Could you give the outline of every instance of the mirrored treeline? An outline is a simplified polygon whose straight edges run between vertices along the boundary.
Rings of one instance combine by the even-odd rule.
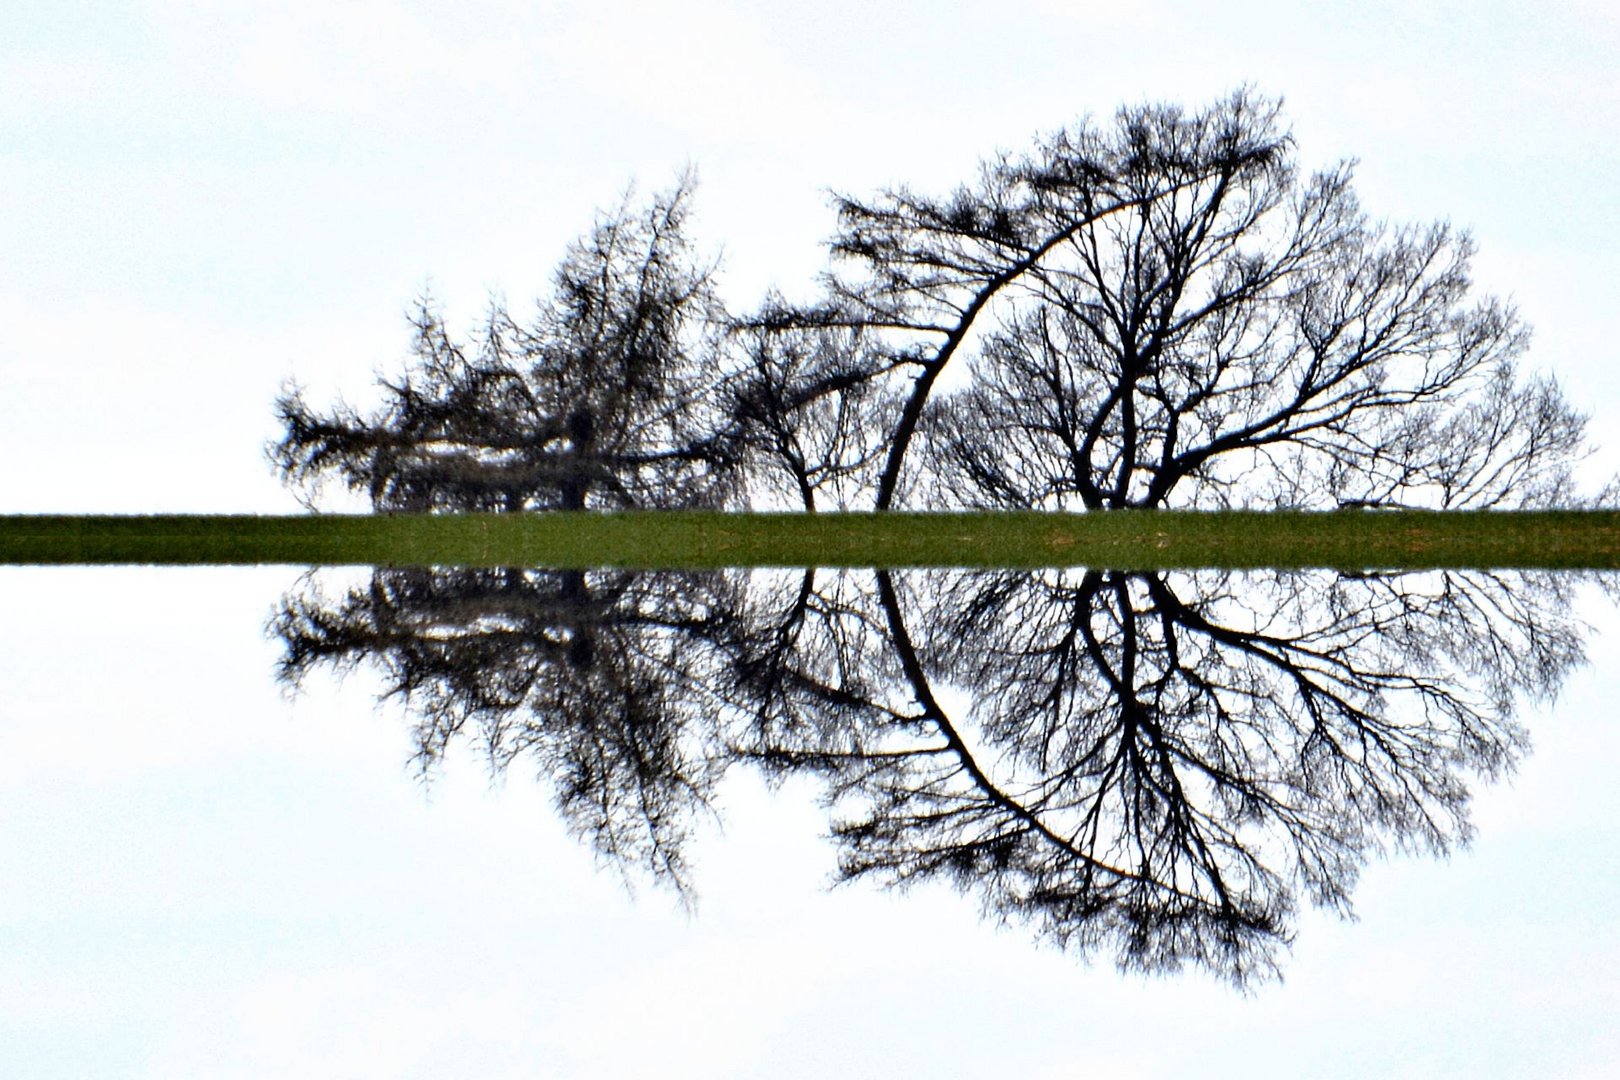
[[[893,886],[940,880],[975,898],[988,917],[1024,925],[1038,941],[1143,972],[1199,967],[1240,984],[1275,976],[1303,906],[1349,912],[1359,868],[1385,852],[1444,852],[1469,839],[1469,788],[1509,771],[1529,747],[1515,705],[1551,696],[1582,655],[1583,626],[1570,613],[1580,577],[1541,572],[1433,571],[1429,573],[787,570],[678,572],[379,567],[363,585],[330,591],[314,573],[285,597],[270,625],[283,647],[281,677],[296,684],[317,667],[374,667],[414,721],[417,764],[431,772],[459,740],[476,743],[494,768],[535,774],[574,834],[632,878],[660,880],[686,896],[702,884],[685,851],[698,823],[715,812],[717,785],[734,768],[816,777],[825,785],[840,880]]]

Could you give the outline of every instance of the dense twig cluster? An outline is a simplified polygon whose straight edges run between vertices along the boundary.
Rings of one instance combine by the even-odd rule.
[[[519,569],[379,568],[368,584],[332,598],[312,579],[285,597],[269,628],[284,646],[280,677],[296,685],[318,666],[344,670],[366,663],[379,669],[387,697],[399,699],[415,718],[416,765],[429,774],[457,739],[474,741],[496,773],[521,763],[551,785],[562,818],[606,860],[685,888],[688,875],[683,850],[694,817],[706,811],[721,768],[712,716],[718,704],[701,690],[714,683],[715,643],[726,640],[739,605],[736,583],[723,574],[637,575],[614,571],[560,572]]]
[[[696,263],[683,230],[691,189],[684,183],[638,211],[625,204],[573,247],[555,274],[555,295],[530,326],[521,326],[498,304],[471,345],[456,341],[429,302],[415,312],[414,364],[401,378],[382,383],[386,404],[372,416],[341,405],[328,414],[313,411],[297,389],[290,390],[276,403],[285,434],[269,451],[277,470],[313,500],[326,477],[335,476],[384,511],[490,510],[495,511],[721,507],[733,500],[740,480],[712,365],[722,319],[709,268]]]

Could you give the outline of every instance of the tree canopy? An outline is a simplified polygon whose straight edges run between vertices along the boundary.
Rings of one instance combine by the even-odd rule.
[[[549,786],[564,822],[606,862],[688,893],[695,881],[686,856],[696,822],[717,813],[719,783],[738,766],[823,782],[841,879],[899,886],[940,880],[979,900],[989,918],[1027,925],[1041,941],[1147,972],[1199,966],[1239,983],[1271,977],[1307,903],[1348,914],[1360,867],[1383,850],[1445,851],[1468,839],[1470,785],[1511,768],[1528,744],[1513,714],[1518,696],[1549,698],[1582,656],[1583,628],[1573,616],[1568,577],[1540,574],[1127,573],[1105,571],[672,573],[379,567],[370,582],[330,597],[311,581],[285,598],[271,628],[283,645],[282,677],[296,684],[318,667],[373,666],[414,717],[418,763],[430,770],[457,740],[480,745],[493,770],[526,770]]]
[[[412,363],[401,377],[384,381],[381,411],[314,410],[294,388],[277,402],[284,433],[270,457],[309,500],[333,476],[383,510],[524,510],[697,507],[1114,509],[1119,508],[1539,507],[1580,504],[1571,471],[1586,450],[1585,420],[1551,379],[1517,370],[1530,334],[1510,304],[1474,293],[1471,238],[1449,224],[1395,225],[1368,216],[1355,197],[1349,162],[1306,173],[1276,103],[1244,89],[1196,113],[1165,104],[1135,106],[1040,137],[1029,150],[985,160],[975,180],[941,197],[896,187],[871,197],[835,196],[838,223],[818,298],[793,304],[774,294],[747,314],[730,314],[719,300],[714,263],[699,258],[686,234],[692,179],[636,208],[627,199],[568,251],[536,319],[523,326],[499,303],[470,343],[458,342],[428,303],[418,306]]]
[[[495,304],[471,343],[457,341],[429,302],[418,303],[412,364],[400,378],[383,381],[384,405],[369,415],[344,405],[318,413],[294,387],[276,402],[285,435],[269,451],[277,470],[312,500],[324,479],[335,476],[385,511],[485,510],[492,511],[720,507],[732,501],[739,484],[738,461],[716,416],[718,374],[711,365],[723,319],[709,268],[696,260],[683,230],[692,187],[687,180],[638,209],[627,200],[571,248],[555,273],[553,295],[529,325],[519,325],[503,304]]]
[[[899,188],[870,199],[842,198],[825,303],[773,314],[776,325],[838,324],[883,337],[886,369],[910,370],[913,384],[890,428],[889,452],[876,482],[876,506],[1102,509],[1132,507],[1543,506],[1572,498],[1569,470],[1583,450],[1584,421],[1548,378],[1520,379],[1515,367],[1529,334],[1509,304],[1471,296],[1469,236],[1446,225],[1395,226],[1368,218],[1354,196],[1350,164],[1303,174],[1277,104],[1243,90],[1197,114],[1164,104],[1123,108],[1108,126],[1087,122],[1040,139],[1028,153],[986,161],[976,182],[939,199]],[[960,356],[970,373],[964,388],[939,395],[936,380]],[[905,472],[910,444],[919,432],[926,453],[912,476]]]

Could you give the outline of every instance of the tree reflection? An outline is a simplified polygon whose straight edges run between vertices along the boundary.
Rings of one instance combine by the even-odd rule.
[[[736,583],[726,573],[647,575],[610,571],[402,568],[376,570],[368,584],[331,597],[312,576],[284,599],[270,626],[284,646],[279,675],[295,685],[318,665],[346,669],[368,664],[381,671],[387,696],[401,699],[415,720],[416,763],[425,773],[439,764],[456,739],[475,740],[496,772],[522,762],[551,784],[558,809],[570,828],[607,860],[686,888],[683,848],[694,815],[705,812],[723,764],[705,688],[715,685],[716,652],[705,643],[722,640],[738,606]]]
[[[295,683],[317,666],[375,665],[415,717],[418,762],[431,768],[457,739],[477,740],[496,771],[522,763],[547,781],[570,828],[613,864],[688,888],[684,845],[728,768],[746,762],[774,777],[812,772],[825,780],[841,879],[902,886],[939,878],[979,897],[989,917],[1028,924],[1039,937],[1083,956],[1110,955],[1123,967],[1153,973],[1200,965],[1240,984],[1274,975],[1303,902],[1347,914],[1360,867],[1387,850],[1443,853],[1469,838],[1469,783],[1508,770],[1528,745],[1513,712],[1518,699],[1550,697],[1581,655],[1582,627],[1571,617],[1572,579],[1546,574],[1124,573],[1098,570],[982,573],[791,572],[672,574],[593,571],[379,569],[367,586],[330,598],[312,581],[286,599],[272,626],[285,648],[281,674]]]
[[[1443,851],[1468,836],[1466,780],[1497,775],[1524,751],[1524,735],[1511,716],[1517,693],[1550,694],[1581,650],[1559,581],[1458,574],[1344,579],[1327,574],[1257,576],[1092,573],[991,574],[914,584],[912,594],[932,597],[915,646],[897,618],[894,635],[915,697],[933,730],[903,751],[894,748],[864,780],[870,807],[841,825],[845,874],[899,881],[942,876],[981,893],[991,914],[1030,922],[1040,935],[1081,952],[1111,951],[1125,967],[1158,972],[1197,962],[1240,982],[1275,971],[1277,946],[1290,939],[1299,897],[1346,913],[1358,870],[1369,856],[1390,847]],[[970,688],[971,704],[956,712],[943,706],[936,684]],[[898,614],[903,602],[890,584],[884,604]]]

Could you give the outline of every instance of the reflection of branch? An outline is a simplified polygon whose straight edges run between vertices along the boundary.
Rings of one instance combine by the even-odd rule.
[[[1222,575],[1188,603],[1164,576],[1089,574],[961,576],[931,590],[920,619],[930,630],[927,651],[918,651],[905,633],[893,581],[880,587],[912,695],[946,735],[954,767],[883,777],[906,792],[886,794],[857,832],[841,833],[864,858],[846,861],[846,870],[907,880],[949,870],[999,915],[1032,918],[1043,934],[1085,949],[1111,942],[1123,964],[1158,969],[1194,959],[1240,980],[1272,967],[1300,888],[1316,903],[1346,909],[1359,864],[1386,842],[1441,848],[1467,836],[1465,771],[1493,774],[1524,749],[1501,690],[1507,685],[1540,693],[1580,655],[1561,589],[1530,578],[1511,591],[1486,574],[1329,583],[1255,577],[1243,592],[1228,592]],[[968,750],[962,727],[944,718],[930,676],[972,689],[975,725],[999,751],[996,778]],[[1504,626],[1461,621],[1463,597],[1513,606],[1517,621]],[[1011,835],[1058,837],[1079,856],[1068,865],[1043,860]],[[982,845],[988,835],[1002,846],[965,876],[948,858],[960,845]],[[1113,893],[1098,882],[1099,867],[1164,891]],[[942,788],[952,776],[971,784],[972,791]]]
[[[724,640],[739,604],[723,574],[645,575],[615,572],[415,568],[376,570],[369,584],[332,600],[312,581],[285,599],[270,628],[283,642],[282,678],[296,684],[315,666],[346,668],[372,663],[383,672],[386,696],[399,697],[416,718],[417,762],[425,773],[441,762],[451,743],[475,731],[492,769],[500,771],[527,759],[550,781],[562,817],[608,861],[642,870],[685,891],[687,879],[683,850],[693,815],[705,810],[724,764],[702,687],[714,681],[715,642]]]
[[[284,676],[295,680],[314,666],[374,663],[416,716],[420,760],[429,767],[460,737],[480,737],[496,770],[529,760],[552,785],[563,818],[605,858],[685,887],[684,839],[727,767],[746,760],[775,777],[812,771],[827,781],[843,881],[867,878],[902,885],[941,877],[978,896],[994,918],[1030,922],[1038,936],[1084,955],[1108,951],[1125,967],[1156,972],[1195,963],[1241,983],[1273,973],[1301,896],[1345,912],[1360,865],[1386,845],[1441,849],[1468,836],[1466,775],[1506,769],[1525,747],[1510,711],[1517,693],[1549,694],[1581,652],[1563,578],[1439,573],[1360,578],[1327,574],[1129,574],[1102,571],[925,575],[914,591],[898,573],[757,572],[746,593],[726,574],[670,575],[512,570],[378,570],[369,585],[332,602],[312,586],[286,600],[273,626],[285,643]],[[971,708],[953,713],[946,685],[971,693]]]
[[[954,797],[978,808],[978,815],[998,822],[999,836],[966,844],[939,829],[949,823],[943,813],[866,826],[852,838],[887,840],[899,849],[888,862],[875,858],[845,866],[850,874],[882,869],[902,880],[950,869],[962,886],[987,893],[987,905],[1003,917],[1016,914],[1036,920],[1055,940],[1086,949],[1112,938],[1119,944],[1121,963],[1149,968],[1172,967],[1194,959],[1241,979],[1261,951],[1254,943],[1279,938],[1285,911],[1229,887],[1212,847],[1234,848],[1249,877],[1267,878],[1267,872],[1227,838],[1214,842],[1189,809],[1176,770],[1168,764],[1173,755],[1148,710],[1127,694],[1122,696],[1125,731],[1113,753],[1103,753],[1107,740],[1099,740],[1078,769],[1073,766],[1025,779],[1021,796],[1013,797],[984,772],[934,697],[899,616],[899,606],[891,584],[886,597],[916,694],[947,733],[961,773],[971,778],[972,789]],[[1095,793],[1118,785],[1126,798],[1115,809],[1140,826],[1127,846],[1103,837],[1105,800],[1075,788],[1089,780]],[[1179,852],[1191,853],[1204,888],[1175,871]],[[1111,677],[1115,669],[1088,628],[1099,673]],[[1119,669],[1128,680],[1135,667],[1127,637]],[[990,860],[963,866],[975,847],[987,850]],[[1079,815],[1062,834],[1053,826],[1058,817]],[[1127,858],[1129,865],[1097,855],[1105,850]],[[1037,837],[1044,841],[1045,855],[1026,841]],[[927,794],[939,799],[936,782],[928,783]],[[1102,579],[1090,574],[1088,584],[1095,588]]]
[[[957,757],[961,770],[992,805],[1047,842],[1060,848],[1090,868],[1126,880],[1151,883],[1137,875],[1094,859],[1068,841],[1054,833],[1035,815],[999,788],[979,766],[962,736],[934,695],[928,678],[911,642],[889,571],[882,569],[875,571],[882,604],[888,619],[893,645],[912,693],[922,710],[920,719],[929,721],[945,741],[943,750]]]

